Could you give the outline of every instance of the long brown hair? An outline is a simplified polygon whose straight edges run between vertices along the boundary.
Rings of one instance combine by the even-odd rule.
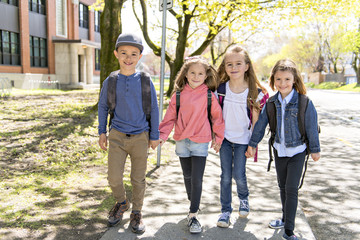
[[[216,70],[210,65],[206,59],[201,56],[194,56],[186,58],[184,63],[176,77],[175,82],[173,93],[177,91],[182,91],[188,82],[186,75],[191,65],[201,63],[204,67],[206,72],[206,76],[207,76],[204,82],[208,87],[210,90],[215,91],[218,86],[219,79]]]
[[[275,86],[274,81],[275,83],[274,75],[275,75],[277,71],[289,71],[294,77],[294,85],[293,87],[298,93],[306,95],[306,88],[304,84],[303,80],[299,71],[297,68],[296,64],[293,60],[289,59],[282,59],[277,62],[274,66],[271,71],[270,80],[270,86],[275,92]]]
[[[223,59],[218,69],[218,74],[220,79],[220,83],[224,83],[230,80],[230,78],[226,72],[225,69],[225,61],[228,54],[233,53],[237,53],[243,56],[246,64],[248,64],[248,69],[244,74],[244,80],[248,83],[249,89],[249,91],[247,99],[247,104],[249,108],[252,107],[256,110],[260,112],[260,103],[256,102],[258,95],[258,88],[262,89],[263,92],[266,92],[266,90],[260,83],[256,76],[255,71],[250,58],[246,50],[238,45],[234,45],[227,50]]]

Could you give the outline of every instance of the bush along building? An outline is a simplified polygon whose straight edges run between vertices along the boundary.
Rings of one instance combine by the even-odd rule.
[[[97,0],[0,0],[0,79],[6,79],[11,83],[12,87],[25,89],[44,88],[80,89],[99,86],[100,64],[100,49],[101,45],[100,30],[100,12],[91,10],[87,8]]]

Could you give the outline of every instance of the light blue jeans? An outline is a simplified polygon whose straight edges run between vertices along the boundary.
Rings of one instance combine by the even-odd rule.
[[[221,210],[223,212],[232,212],[231,201],[232,203],[232,177],[235,181],[237,186],[237,192],[239,199],[244,200],[248,200],[249,192],[247,184],[246,171],[246,160],[245,153],[247,149],[248,145],[237,144],[230,142],[226,139],[224,139],[220,150],[220,156],[221,166],[222,174],[221,172],[220,193],[220,199],[222,207]]]
[[[176,141],[176,149],[175,151],[177,156],[182,157],[189,157],[194,156],[203,157],[207,157],[208,155],[208,147],[209,143],[198,143],[194,142],[187,138],[182,140]]]

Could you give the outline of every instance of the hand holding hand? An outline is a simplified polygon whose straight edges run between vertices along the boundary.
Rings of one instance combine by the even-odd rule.
[[[249,158],[254,157],[256,149],[257,148],[254,148],[250,146],[248,146],[248,148],[245,154],[246,157]]]
[[[214,149],[216,153],[218,153],[221,147],[221,144],[216,143],[215,139],[212,140],[211,148],[213,148]]]
[[[161,139],[159,139],[160,146],[162,146],[165,142],[165,140]]]
[[[101,134],[99,137],[99,142],[98,140],[99,145],[102,150],[107,151],[107,137],[105,133]]]
[[[160,142],[160,140],[150,140],[149,143],[149,147],[151,147],[154,151],[159,144]]]

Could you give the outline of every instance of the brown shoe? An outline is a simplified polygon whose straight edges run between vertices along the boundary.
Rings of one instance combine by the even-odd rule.
[[[122,203],[117,202],[111,210],[110,210],[108,218],[108,225],[111,227],[115,225],[121,221],[123,216],[123,213],[128,210],[130,205],[128,200],[125,200],[125,203],[122,204]]]
[[[130,224],[132,232],[140,234],[141,233],[145,232],[145,225],[143,223],[142,219],[142,215],[140,211],[132,211],[131,215],[130,216]]]

